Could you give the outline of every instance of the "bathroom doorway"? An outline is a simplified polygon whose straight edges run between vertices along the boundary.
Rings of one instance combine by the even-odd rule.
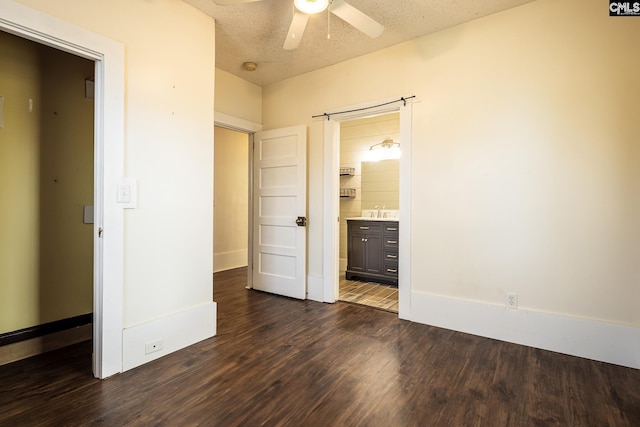
[[[340,222],[339,245],[339,300],[370,306],[398,313],[398,280],[397,239],[399,208],[399,195],[400,113],[394,112],[386,114],[340,122]],[[348,247],[362,244],[366,246],[369,274],[357,268],[355,272],[349,265],[355,262],[348,257],[365,256],[358,248]],[[380,236],[350,236],[349,223],[352,227],[365,228],[372,232],[380,228]],[[391,230],[389,234],[382,235],[383,230]],[[381,247],[373,248],[374,241]],[[364,226],[360,221],[368,221]]]

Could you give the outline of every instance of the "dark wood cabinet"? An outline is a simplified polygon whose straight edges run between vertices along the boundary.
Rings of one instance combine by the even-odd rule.
[[[398,237],[399,223],[395,221],[348,220],[348,258],[347,262],[346,279],[359,278],[377,282],[398,284]]]

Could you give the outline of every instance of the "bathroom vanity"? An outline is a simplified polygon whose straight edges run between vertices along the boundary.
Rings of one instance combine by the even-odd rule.
[[[358,278],[370,281],[398,285],[398,254],[399,220],[372,218],[349,218],[347,222],[348,227],[347,248],[347,267],[345,275],[347,280]]]

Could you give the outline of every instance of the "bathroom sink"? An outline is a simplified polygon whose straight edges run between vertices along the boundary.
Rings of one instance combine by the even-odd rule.
[[[381,210],[379,216],[384,219],[395,219],[397,220],[399,216],[399,210]]]
[[[399,217],[399,210],[381,209],[367,209],[362,211],[361,217],[353,218],[348,219],[373,220],[382,221],[386,220],[397,221]]]
[[[351,220],[370,221],[399,221],[399,218],[389,218],[361,217],[349,217],[351,218],[346,218],[346,220]]]

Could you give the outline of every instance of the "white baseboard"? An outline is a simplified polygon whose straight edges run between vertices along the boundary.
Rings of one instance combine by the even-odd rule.
[[[324,302],[324,280],[322,277],[312,276],[308,275],[307,278],[307,299],[320,302]]]
[[[248,253],[246,248],[241,250],[218,253],[214,253],[214,272],[219,272],[241,267],[244,267],[248,265]]]
[[[211,337],[216,334],[216,315],[217,307],[215,302],[210,302],[185,311],[128,328],[123,330],[123,372]],[[158,341],[162,341],[162,350],[145,355],[146,344]]]
[[[514,343],[633,368],[640,369],[640,328],[585,319],[533,311],[507,309],[502,306],[450,298],[415,291],[411,292],[411,320],[416,322]]]

